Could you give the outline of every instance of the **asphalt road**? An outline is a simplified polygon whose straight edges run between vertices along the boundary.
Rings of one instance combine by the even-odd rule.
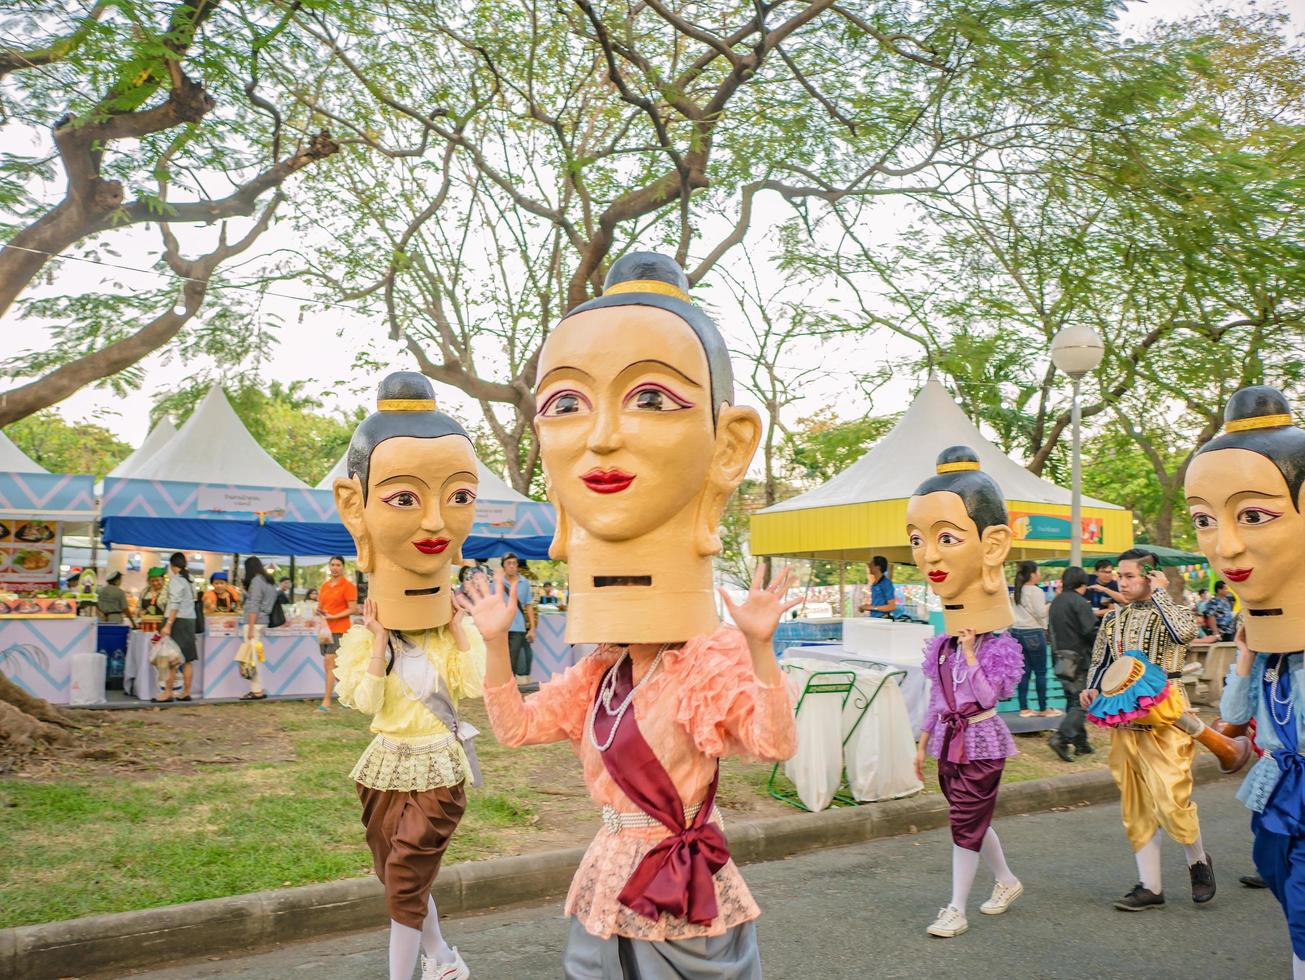
[[[1133,886],[1136,875],[1114,804],[1003,819],[996,823],[1013,870],[1024,881],[1026,892],[1005,916],[985,917],[976,911],[992,884],[982,869],[970,902],[970,931],[954,939],[929,938],[923,931],[950,894],[950,842],[944,830],[819,852],[788,860],[749,866],[743,871],[763,910],[758,930],[768,979],[911,978],[990,980],[1025,978],[1104,978],[1269,980],[1290,977],[1290,952],[1282,913],[1270,893],[1243,889],[1236,877],[1251,870],[1248,812],[1234,799],[1235,781],[1225,780],[1197,789],[1204,839],[1214,859],[1219,892],[1204,908],[1193,905],[1180,847],[1167,840],[1164,855],[1167,907],[1140,913],[1115,912],[1110,902]],[[557,979],[568,926],[557,903],[447,920],[444,933],[461,950],[477,980]],[[266,980],[301,977],[317,980],[385,980],[385,931],[379,930],[280,948],[273,952],[221,961],[194,962],[134,976],[157,980],[216,977],[234,980]]]

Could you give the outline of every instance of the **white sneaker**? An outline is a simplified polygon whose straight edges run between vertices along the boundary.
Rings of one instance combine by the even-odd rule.
[[[470,973],[469,969],[460,955],[456,947],[450,947],[454,956],[454,961],[448,964],[440,965],[434,959],[423,954],[421,958],[422,974],[422,980],[468,980]]]
[[[1016,899],[1023,894],[1022,882],[1017,881],[1012,885],[1006,885],[1000,882],[996,882],[990,899],[980,906],[980,911],[985,914],[992,915],[998,915],[1004,913]]]
[[[964,912],[952,905],[948,906],[940,910],[938,917],[927,929],[927,933],[933,936],[948,938],[957,936],[967,931],[968,925]]]

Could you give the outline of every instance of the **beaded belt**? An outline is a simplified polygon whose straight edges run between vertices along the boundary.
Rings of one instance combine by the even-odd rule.
[[[642,812],[620,812],[609,804],[604,804],[601,813],[602,824],[612,834],[619,834],[626,829],[637,829],[665,827],[660,821]],[[703,804],[697,803],[685,808],[684,813],[686,826],[700,811]],[[723,818],[718,808],[713,805],[712,820],[723,825]]]
[[[407,740],[401,741],[392,740],[382,735],[376,736],[376,740],[384,750],[394,753],[401,759],[417,755],[424,755],[446,750],[455,740],[452,734],[437,736],[430,739],[417,742]]]
[[[966,722],[971,725],[991,718],[997,715],[997,710],[995,707],[979,713],[965,718]]]

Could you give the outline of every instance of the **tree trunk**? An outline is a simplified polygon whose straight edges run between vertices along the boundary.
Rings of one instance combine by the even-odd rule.
[[[72,715],[43,700],[30,695],[0,673],[0,773],[16,760],[51,747],[71,748],[77,741],[69,730],[81,727]]]
[[[65,728],[77,728],[81,727],[72,714],[28,693],[5,676],[0,673],[0,703],[5,703],[43,723],[47,723]]]

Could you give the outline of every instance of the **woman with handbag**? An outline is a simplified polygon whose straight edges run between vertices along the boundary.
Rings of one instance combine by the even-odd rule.
[[[169,565],[171,575],[166,588],[165,620],[160,632],[162,636],[171,638],[177,645],[183,658],[183,693],[177,700],[191,701],[190,689],[193,675],[193,664],[198,658],[196,639],[196,623],[198,611],[197,597],[187,567],[187,560],[184,553],[176,552],[170,556]],[[164,696],[154,699],[159,702],[172,700],[173,673],[169,668],[165,681]]]
[[[1087,573],[1079,566],[1068,566],[1062,575],[1060,594],[1050,603],[1049,618],[1051,639],[1055,660],[1054,671],[1066,694],[1067,710],[1059,729],[1050,737],[1049,746],[1064,762],[1073,761],[1068,748],[1073,745],[1078,756],[1093,753],[1085,727],[1085,714],[1078,697],[1083,691],[1092,648],[1099,622],[1086,595],[1088,580]]]
[[[246,593],[244,610],[246,622],[244,641],[236,657],[241,663],[240,674],[250,681],[251,689],[247,694],[241,696],[241,700],[262,700],[267,696],[263,689],[259,671],[259,664],[264,658],[262,651],[262,636],[277,600],[278,591],[275,583],[257,556],[250,555],[246,560],[244,582]]]

